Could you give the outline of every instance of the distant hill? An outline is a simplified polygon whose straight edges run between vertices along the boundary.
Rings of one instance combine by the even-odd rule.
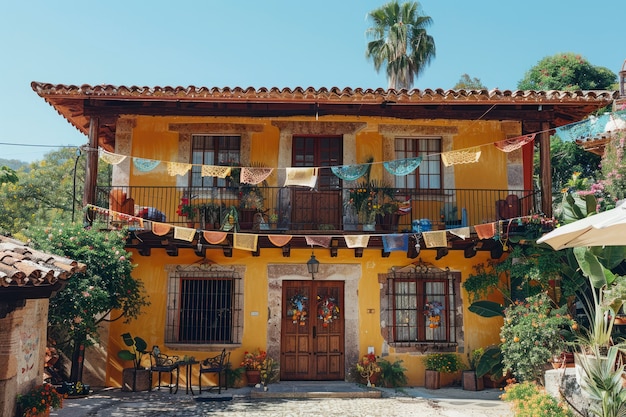
[[[6,166],[16,171],[20,168],[23,167],[28,167],[29,164],[26,162],[13,159],[9,160],[10,159],[6,159],[0,158],[0,166]]]

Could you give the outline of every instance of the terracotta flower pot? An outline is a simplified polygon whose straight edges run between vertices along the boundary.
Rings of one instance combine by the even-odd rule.
[[[248,385],[249,386],[254,386],[260,383],[261,381],[260,371],[258,370],[246,370],[246,377]]]

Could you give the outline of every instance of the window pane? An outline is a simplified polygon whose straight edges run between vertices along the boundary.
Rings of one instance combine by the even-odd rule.
[[[446,303],[446,282],[440,281],[438,282],[425,282],[425,291],[426,303],[430,303],[431,307],[431,311],[438,309],[440,314],[437,316],[431,316],[425,322],[425,330],[426,340],[446,340],[446,328],[448,324],[446,317],[448,313]]]
[[[423,160],[418,169],[405,176],[395,176],[395,183],[396,188],[403,188],[412,189],[416,188],[427,189],[440,189],[442,184],[440,155],[441,151],[441,138],[395,138],[395,159],[401,159],[412,158],[422,156]]]
[[[225,179],[201,176],[201,165],[223,165],[240,166],[240,144],[241,140],[239,136],[218,136],[196,135],[192,137],[192,153],[191,160],[193,164],[190,177],[191,186],[198,187],[213,187],[217,186],[224,187],[226,183]]]
[[[399,341],[413,341],[417,340],[417,304],[416,283],[408,281],[396,282],[395,311],[395,320],[396,334],[395,339]]]

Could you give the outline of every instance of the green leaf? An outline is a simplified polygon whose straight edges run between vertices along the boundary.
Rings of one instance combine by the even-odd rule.
[[[125,345],[130,347],[134,345],[135,343],[130,333],[125,333],[121,335],[121,336]]]
[[[483,354],[478,361],[476,368],[476,376],[481,377],[490,372],[493,375],[501,375],[504,367],[502,363],[502,353],[501,349],[497,346],[493,346],[485,349]]]
[[[141,338],[137,336],[137,337],[134,338],[135,346],[136,350],[143,353],[147,352],[147,345],[146,341]]]
[[[600,262],[607,268],[612,270],[618,266],[623,262],[626,257],[626,246],[608,246],[604,247],[595,247],[589,248],[595,256],[599,258]]]
[[[602,265],[598,258],[592,251],[585,247],[579,247],[574,249],[574,254],[583,273],[590,281],[594,288],[601,288],[612,283],[616,279],[613,273]]]
[[[123,360],[130,361],[134,361],[135,359],[135,355],[131,352],[128,350],[120,350],[118,353],[118,357]]]
[[[586,209],[587,215],[589,215],[596,212],[597,202],[597,201],[594,195],[590,194],[586,195],[584,198],[586,205]]]
[[[504,317],[504,309],[502,305],[498,303],[486,300],[481,300],[471,304],[468,309],[472,312],[482,317]]]

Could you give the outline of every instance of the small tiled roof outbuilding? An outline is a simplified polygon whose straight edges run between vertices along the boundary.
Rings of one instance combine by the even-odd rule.
[[[0,236],[0,294],[5,289],[13,287],[32,287],[51,286],[68,279],[74,274],[86,271],[86,265],[73,260],[56,255],[48,254],[34,249],[22,242],[8,237]]]

